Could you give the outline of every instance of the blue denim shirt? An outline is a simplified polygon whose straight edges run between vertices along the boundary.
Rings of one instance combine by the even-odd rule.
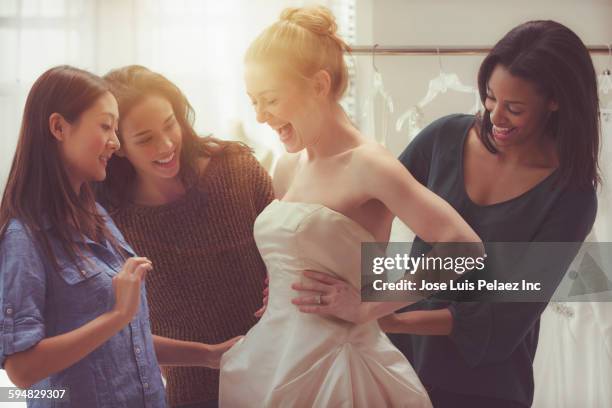
[[[0,244],[0,365],[4,366],[6,356],[31,348],[43,339],[72,331],[112,309],[114,305],[112,278],[122,269],[123,259],[108,243],[102,244],[74,236],[84,256],[74,265],[60,248],[51,228],[46,229],[59,264],[59,271],[55,269],[35,242],[25,226],[17,220],[12,220]],[[69,389],[70,402],[36,399],[28,400],[28,407],[107,407],[111,408],[166,407],[164,389],[153,345],[145,290],[143,285],[139,310],[131,322],[102,345],[73,365],[33,385],[31,389]],[[97,210],[107,218],[106,225],[119,244],[132,257],[134,253],[103,208],[99,205]]]

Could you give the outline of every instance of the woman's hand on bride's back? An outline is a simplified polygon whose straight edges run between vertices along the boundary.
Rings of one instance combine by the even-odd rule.
[[[313,293],[296,297],[291,302],[297,306],[301,312],[333,316],[349,322],[360,323],[362,319],[361,302],[361,295],[359,291],[344,280],[338,279],[324,273],[308,270],[304,272],[304,276],[312,281],[295,283],[291,287],[298,291],[319,292],[319,294]]]
[[[203,344],[205,352],[203,355],[203,361],[200,365],[210,368],[219,369],[220,365],[220,361],[223,354],[233,347],[235,343],[242,339],[245,336],[238,336],[218,344]]]

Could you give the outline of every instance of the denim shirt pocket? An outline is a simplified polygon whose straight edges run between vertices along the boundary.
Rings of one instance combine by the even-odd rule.
[[[58,272],[61,278],[70,286],[78,284],[89,280],[99,275],[102,271],[96,259],[92,257],[85,257],[77,260],[76,264],[69,261],[64,262],[59,264]]]
[[[69,262],[60,263],[58,271],[59,276],[55,302],[58,308],[58,314],[63,322],[60,326],[64,327],[71,326],[78,322],[82,324],[109,310],[114,304],[114,293],[112,285],[112,279],[114,272],[99,260],[93,257],[85,257],[78,260],[76,264]]]

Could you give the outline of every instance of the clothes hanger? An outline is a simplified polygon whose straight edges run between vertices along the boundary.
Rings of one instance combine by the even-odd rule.
[[[598,91],[602,94],[608,94],[612,89],[612,75],[611,71],[612,67],[612,45],[608,43],[609,55],[608,62],[606,67],[601,75],[598,75],[598,84],[599,82]]]
[[[374,71],[374,76],[373,80],[374,88],[374,95],[381,95],[384,101],[387,108],[391,113],[394,111],[394,107],[393,102],[391,97],[385,89],[383,81],[382,76],[375,63],[375,55],[378,44],[375,44],[373,48],[372,59],[372,64]]]
[[[397,119],[396,126],[396,131],[400,132],[406,120],[414,117],[416,111],[417,113],[434,100],[438,95],[443,94],[450,90],[465,93],[475,94],[475,103],[469,113],[476,113],[480,108],[480,99],[478,91],[474,87],[462,84],[456,73],[448,73],[443,70],[440,52],[438,47],[437,52],[439,68],[439,75],[430,80],[427,93],[423,99]]]
[[[363,111],[363,116],[366,117],[370,112],[370,104],[374,107],[374,102],[377,97],[381,98],[383,102],[383,105],[389,113],[394,113],[394,106],[393,101],[390,95],[385,89],[382,75],[378,69],[375,61],[377,44],[375,44],[372,49],[373,88],[371,96],[366,102]],[[387,119],[383,118],[383,122],[381,134],[375,134],[375,139],[383,145],[385,145],[387,130]]]

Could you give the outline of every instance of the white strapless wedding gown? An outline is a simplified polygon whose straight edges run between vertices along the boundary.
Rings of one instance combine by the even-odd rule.
[[[269,299],[267,309],[259,322],[234,347],[224,354],[221,362],[219,403],[221,407],[432,407],[428,395],[409,362],[391,343],[375,321],[358,325],[319,315],[301,313],[291,301],[297,294],[290,285],[304,278],[302,272],[307,269],[315,270],[339,276],[359,288],[361,242],[374,242],[374,237],[356,222],[340,213],[318,204],[287,202],[275,200],[257,218],[254,229],[256,243],[269,273]]]

